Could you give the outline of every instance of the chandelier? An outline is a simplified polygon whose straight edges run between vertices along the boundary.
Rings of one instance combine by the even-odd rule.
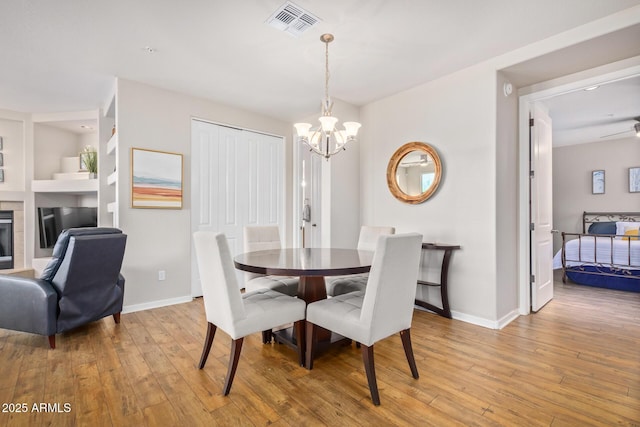
[[[344,130],[336,129],[338,118],[332,116],[332,111],[333,103],[329,96],[328,85],[329,83],[328,46],[334,39],[333,34],[324,34],[319,38],[325,45],[325,94],[322,104],[322,114],[319,118],[320,125],[316,128],[312,129],[312,125],[308,123],[294,123],[298,138],[309,147],[311,151],[324,157],[328,160],[332,156],[345,149],[346,144],[351,141],[356,141],[356,136],[361,124],[356,122],[344,122]]]

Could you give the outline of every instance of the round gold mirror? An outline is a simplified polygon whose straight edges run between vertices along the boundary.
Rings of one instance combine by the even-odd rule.
[[[418,142],[410,142],[402,146],[392,155],[387,168],[387,181],[389,189],[395,198],[403,202],[413,204],[422,203],[434,194],[440,183],[442,170],[441,161],[435,149],[426,143]]]

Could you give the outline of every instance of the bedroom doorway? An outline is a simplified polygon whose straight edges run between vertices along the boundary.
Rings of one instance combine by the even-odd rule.
[[[536,260],[532,250],[534,238],[531,229],[530,213],[532,205],[540,195],[537,189],[530,185],[529,164],[530,160],[529,141],[529,119],[533,112],[534,104],[541,103],[556,97],[589,88],[640,75],[640,65],[631,66],[626,68],[597,75],[592,70],[571,76],[565,76],[558,79],[534,85],[539,91],[532,92],[532,87],[521,89],[519,93],[526,93],[519,97],[519,186],[522,190],[519,195],[519,206],[518,233],[520,237],[519,242],[519,310],[521,314],[528,314],[536,310],[534,300],[538,296],[531,294],[537,290],[532,284],[532,276],[536,275]],[[553,173],[551,169],[549,179],[553,180]],[[580,79],[579,75],[587,75],[591,76]],[[574,77],[574,81],[566,83]],[[608,70],[615,69],[612,65]]]

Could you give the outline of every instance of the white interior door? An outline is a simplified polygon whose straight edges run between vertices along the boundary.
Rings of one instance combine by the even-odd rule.
[[[294,240],[294,246],[301,248],[304,235],[304,247],[321,247],[321,234],[322,224],[321,220],[322,180],[322,163],[324,159],[307,149],[299,142],[294,151],[297,166],[296,169],[298,176],[295,182],[299,182],[294,210],[294,217],[297,222],[294,235],[298,237]],[[308,209],[307,215],[303,215],[304,209]],[[308,204],[308,208],[304,207]]]
[[[284,138],[193,120],[192,128],[192,231],[203,230],[222,232],[226,235],[232,256],[244,252],[242,234],[245,225],[278,225],[282,234],[284,223]],[[194,253],[192,257],[192,296],[202,295]],[[238,271],[237,275],[240,287],[244,282],[242,272]]]
[[[530,128],[531,154],[531,178],[530,182],[531,208],[530,215],[532,227],[531,236],[531,308],[534,312],[539,310],[553,298],[553,270],[552,263],[553,253],[552,224],[553,215],[552,204],[552,126],[551,119],[542,105],[535,104],[532,109],[532,124]]]

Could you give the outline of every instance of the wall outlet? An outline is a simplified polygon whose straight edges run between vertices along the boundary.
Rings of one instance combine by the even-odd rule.
[[[159,270],[158,273],[158,280],[160,281],[164,281],[166,278],[166,274],[164,270]]]

